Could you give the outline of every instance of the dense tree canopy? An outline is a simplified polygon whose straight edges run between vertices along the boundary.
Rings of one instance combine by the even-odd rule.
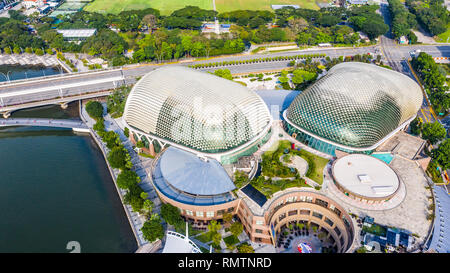
[[[450,15],[448,10],[443,6],[445,0],[406,0],[406,5],[410,8],[411,12],[415,14],[420,24],[433,35],[437,35],[446,31],[447,29],[447,25],[450,21]]]
[[[423,138],[428,140],[433,144],[445,138],[446,134],[446,129],[437,121],[433,122],[435,123],[425,123],[423,126],[422,132],[422,136]]]
[[[145,239],[150,242],[154,242],[155,240],[160,239],[164,237],[164,229],[159,219],[152,219],[147,221],[146,221],[141,229],[142,232]]]
[[[129,170],[124,170],[118,175],[117,180],[117,184],[119,188],[124,189],[128,189],[140,183],[140,178],[136,173],[136,172]]]
[[[409,33],[411,28],[414,28],[417,24],[416,19],[414,14],[410,13],[400,0],[388,0],[389,6],[389,11],[391,16],[392,24],[392,32],[395,38],[398,38],[402,36],[407,36]]]
[[[433,150],[433,158],[445,169],[446,169],[450,168],[450,139],[447,138],[447,139],[442,142],[437,149]]]

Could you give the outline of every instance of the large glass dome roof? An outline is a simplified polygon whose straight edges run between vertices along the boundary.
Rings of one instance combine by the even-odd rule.
[[[269,111],[263,100],[254,92],[235,82],[218,77],[210,74],[179,66],[167,66],[151,72],[144,76],[132,89],[127,100],[123,118],[128,125],[140,131],[204,153],[219,153],[228,151],[241,146],[259,137],[270,127],[271,120]]]
[[[358,148],[366,148],[375,145],[401,125],[416,115],[422,104],[422,91],[415,81],[403,74],[370,64],[354,62],[348,62],[339,64],[330,69],[327,74],[296,97],[285,113],[288,122],[294,125],[307,133],[347,147]]]

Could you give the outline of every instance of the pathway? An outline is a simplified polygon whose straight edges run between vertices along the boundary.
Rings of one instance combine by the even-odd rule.
[[[87,125],[83,121],[79,120],[57,119],[35,118],[9,118],[7,119],[2,119],[0,122],[0,127],[17,126],[28,126],[51,127],[66,128],[77,129],[88,129]]]

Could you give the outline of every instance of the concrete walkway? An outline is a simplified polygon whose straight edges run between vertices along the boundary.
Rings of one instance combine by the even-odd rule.
[[[56,119],[36,118],[7,118],[9,119],[4,119],[0,121],[0,127],[17,126],[28,126],[51,127],[66,128],[77,129],[88,129],[87,125],[83,121],[79,120]]]

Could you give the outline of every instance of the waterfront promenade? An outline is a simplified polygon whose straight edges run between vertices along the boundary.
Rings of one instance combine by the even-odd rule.
[[[81,102],[80,103],[80,116],[89,128],[91,134],[101,150],[103,154],[116,188],[138,244],[138,252],[147,252],[144,250],[155,252],[160,248],[161,244],[160,240],[150,243],[144,239],[141,229],[146,219],[133,211],[130,205],[126,205],[123,199],[126,191],[117,187],[116,181],[117,177],[120,172],[119,170],[111,168],[107,160],[108,149],[106,145],[92,128],[95,122],[87,113]],[[136,152],[134,151],[131,143],[117,124],[114,119],[111,118],[109,114],[104,115],[105,123],[105,129],[108,131],[115,131],[119,136],[122,143],[129,153],[133,164],[132,170],[136,172],[141,179],[140,187],[148,194],[148,198],[152,200],[154,204],[153,213],[159,213],[161,203],[148,178],[147,174],[144,170],[146,167],[151,165],[152,159],[150,158],[141,160]]]
[[[21,126],[28,126],[49,127],[66,128],[87,130],[88,126],[84,122],[80,120],[57,119],[35,118],[9,118],[0,120],[0,127]]]

